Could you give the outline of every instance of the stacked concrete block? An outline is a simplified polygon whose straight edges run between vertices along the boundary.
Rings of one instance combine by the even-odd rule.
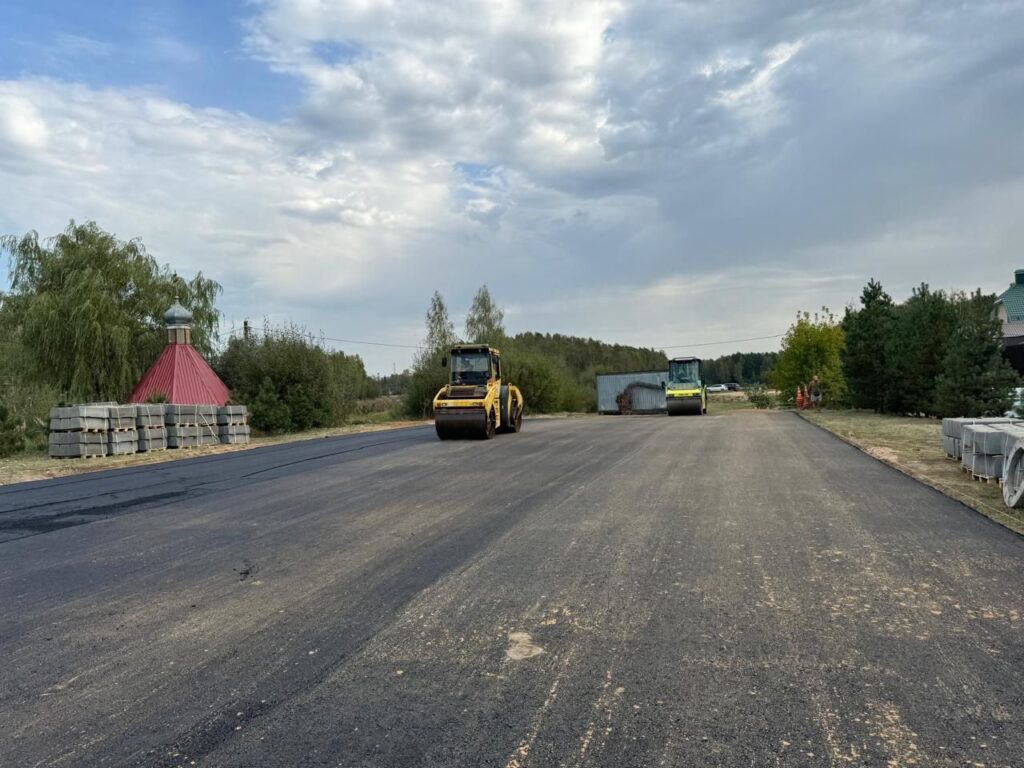
[[[215,445],[220,444],[218,424],[218,414],[219,410],[218,406],[208,405],[197,405],[199,421],[199,437],[201,445]]]
[[[972,424],[962,424],[962,467],[976,478],[990,480],[1003,478],[1005,459],[1014,445],[1024,437],[1024,424],[1014,419],[984,419]]]
[[[1019,424],[1020,420],[998,417],[988,418],[946,418],[942,420],[942,426],[943,444],[946,455],[951,458],[961,460],[966,449],[964,445],[964,428],[971,426],[993,426]],[[969,451],[973,453],[973,446]]]
[[[172,449],[187,448],[194,448],[200,446],[199,435],[199,406],[193,405],[166,405],[164,419],[165,423],[167,447]]]
[[[138,434],[138,451],[144,452],[167,449],[167,434],[165,424],[165,406],[161,404],[144,404],[136,406],[136,427]]]
[[[241,444],[248,443],[250,439],[250,428],[247,422],[247,408],[243,405],[220,406],[217,413],[218,434],[220,443],[231,444]]]
[[[49,455],[56,458],[75,458],[107,455],[108,447],[107,436],[109,420],[107,406],[72,406],[51,409],[50,418]]]
[[[207,405],[167,405],[165,409],[165,426],[167,433],[167,448],[192,448],[204,445],[214,445],[220,442],[217,421],[217,406]]]
[[[114,405],[108,407],[108,416],[107,451],[108,455],[130,455],[136,453],[138,446],[138,433],[136,428],[137,406],[133,405]]]

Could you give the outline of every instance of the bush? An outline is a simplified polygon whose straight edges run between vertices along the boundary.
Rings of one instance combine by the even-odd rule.
[[[272,381],[267,377],[263,382],[256,396],[251,402],[251,423],[254,428],[267,433],[279,433],[287,431],[292,425],[292,421],[290,409],[280,398]]]
[[[748,399],[755,408],[762,409],[770,409],[774,407],[774,398],[770,392],[763,386],[758,386],[749,390],[747,394]]]
[[[326,350],[299,327],[290,326],[280,329],[265,329],[260,340],[233,338],[215,366],[231,392],[233,401],[250,405],[253,427],[268,432],[299,431],[340,425],[351,412],[356,400],[368,386],[368,378],[360,358]]]
[[[413,418],[429,418],[432,414],[432,401],[439,389],[448,383],[448,368],[441,366],[441,361],[445,354],[438,352],[418,361],[410,376],[404,398],[404,405],[406,413]]]
[[[554,361],[544,355],[519,349],[513,351],[503,363],[506,367],[504,377],[522,390],[527,413],[549,413],[565,410],[566,394],[566,382]]]
[[[10,413],[8,409],[4,404],[0,403],[0,458],[12,455],[24,449],[24,434],[21,425]]]

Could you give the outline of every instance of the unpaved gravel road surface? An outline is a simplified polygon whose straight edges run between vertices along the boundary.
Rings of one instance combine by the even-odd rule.
[[[346,437],[0,489],[0,763],[4,766],[847,766],[1024,766],[1024,540],[789,414],[748,413],[698,418],[634,417],[528,422],[523,433],[484,443],[438,442],[428,428]]]

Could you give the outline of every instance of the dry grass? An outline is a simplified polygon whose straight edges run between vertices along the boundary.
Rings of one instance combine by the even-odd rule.
[[[943,452],[940,422],[928,419],[895,417],[855,411],[824,411],[800,411],[804,418],[824,428],[889,465],[963,503],[982,514],[1019,533],[1024,534],[1024,515],[1005,506],[999,486],[994,483],[981,483],[961,471],[959,463],[947,458]]]
[[[708,393],[708,415],[719,415],[742,411],[750,410],[754,408],[748,397],[746,392],[740,391],[733,392]]]

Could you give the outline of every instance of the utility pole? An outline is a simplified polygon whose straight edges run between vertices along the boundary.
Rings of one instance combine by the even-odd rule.
[[[248,342],[250,335],[250,327],[249,322],[246,318],[243,323],[243,339]]]

